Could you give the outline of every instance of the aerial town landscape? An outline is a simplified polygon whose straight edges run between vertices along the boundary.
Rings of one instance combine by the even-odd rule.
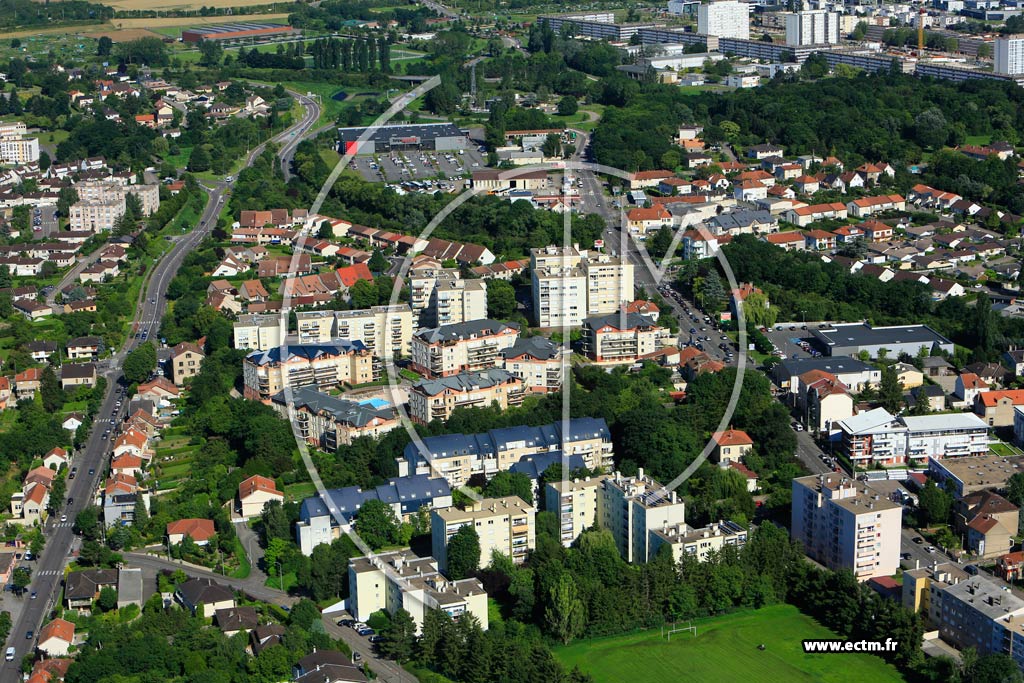
[[[901,3],[822,0],[670,0],[658,3],[446,0],[177,0],[0,0],[0,454],[1,683],[565,683],[755,681],[1024,683],[1024,298],[1018,301],[1024,252],[1024,7],[1018,0],[933,0]]]

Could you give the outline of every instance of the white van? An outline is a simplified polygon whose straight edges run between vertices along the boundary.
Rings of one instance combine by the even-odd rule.
[[[13,661],[15,657],[15,647],[9,647],[6,649],[6,653],[5,657],[6,661]]]

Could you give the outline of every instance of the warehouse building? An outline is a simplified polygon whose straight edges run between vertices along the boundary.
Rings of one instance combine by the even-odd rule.
[[[215,41],[223,43],[242,42],[250,42],[259,38],[284,37],[299,33],[287,25],[263,23],[246,23],[221,24],[199,27],[183,30],[181,36],[181,41],[187,43],[198,43],[204,41]]]
[[[902,353],[915,357],[923,347],[930,356],[942,351],[953,354],[953,343],[927,325],[913,325],[874,327],[867,323],[846,323],[833,325],[829,328],[810,330],[816,344],[829,356],[857,356],[864,350],[873,358],[877,358],[881,349],[887,349],[889,357],[895,357]]]
[[[429,124],[409,124],[380,126],[370,129],[363,127],[339,128],[339,153],[373,154],[398,150],[428,150],[439,151],[462,150],[470,148],[470,142],[467,134],[451,123],[433,123]],[[365,140],[359,141],[368,130],[371,130]]]

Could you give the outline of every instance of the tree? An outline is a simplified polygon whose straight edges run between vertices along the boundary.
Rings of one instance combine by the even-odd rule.
[[[373,251],[373,253],[367,264],[367,266],[372,273],[385,273],[390,269],[391,264],[379,249]]]
[[[918,502],[918,523],[925,526],[935,523],[946,523],[949,519],[952,506],[952,496],[937,486],[933,480],[929,479],[921,490]]]
[[[481,550],[478,534],[472,525],[464,525],[454,534],[448,543],[447,551],[448,559],[448,573],[453,579],[458,580],[471,576],[479,567]]]
[[[582,632],[586,621],[585,606],[579,595],[576,583],[571,574],[563,570],[556,583],[551,587],[548,596],[548,604],[545,610],[545,624],[550,634],[566,645]]]
[[[106,56],[110,55],[113,45],[112,39],[107,36],[102,36],[98,39],[97,48],[97,56]]]
[[[777,318],[778,313],[777,309],[771,308],[767,295],[762,292],[755,292],[748,295],[743,303],[743,310],[747,324],[752,324],[756,327],[764,327],[769,328],[773,326]]]
[[[546,136],[544,143],[542,145],[542,152],[545,158],[560,157],[562,148],[560,136],[556,133],[551,133]]]
[[[264,545],[268,544],[270,539],[277,538],[285,540],[291,540],[292,536],[291,531],[291,526],[287,515],[280,501],[272,500],[265,505],[261,515],[262,527],[264,538]]]
[[[885,365],[881,372],[881,379],[879,387],[879,401],[882,407],[892,413],[897,413],[903,402],[903,388],[899,380],[898,374],[893,365]]]
[[[410,613],[404,609],[398,609],[392,617],[391,621],[381,634],[382,640],[379,645],[381,653],[386,657],[402,664],[412,660],[416,643],[416,625]]]
[[[12,627],[12,620],[10,612],[5,610],[5,611],[0,612],[0,640],[6,641]]]
[[[349,288],[350,304],[354,309],[363,309],[371,307],[378,304],[378,290],[374,282],[366,280],[358,280]]]
[[[23,593],[26,588],[31,584],[31,570],[27,567],[21,566],[16,568],[13,574],[12,582],[16,593]]]
[[[948,122],[940,109],[932,108],[919,113],[914,120],[915,139],[924,147],[936,149],[945,144],[949,134]]]
[[[88,506],[79,512],[76,516],[73,526],[74,533],[80,535],[86,540],[96,540],[101,537],[100,520],[100,509],[95,506]]]
[[[65,393],[52,367],[48,365],[43,371],[40,380],[40,390],[44,410],[49,413],[56,413],[63,407],[65,400]]]
[[[514,315],[517,309],[515,290],[514,286],[508,281],[495,279],[487,281],[486,292],[488,316],[493,319],[502,320],[508,320]]]
[[[97,606],[101,612],[108,612],[117,608],[118,595],[116,589],[110,586],[106,586],[101,589],[97,602]]]
[[[533,505],[533,483],[527,475],[521,472],[500,471],[489,480],[484,489],[484,495],[490,498],[499,498],[511,496],[517,496],[529,504]]]
[[[577,113],[579,106],[576,98],[568,95],[565,95],[559,101],[557,107],[557,114],[563,116],[571,116]]]
[[[854,40],[859,41],[863,40],[866,34],[868,26],[866,21],[858,21],[851,35]]]
[[[54,477],[51,489],[47,509],[51,514],[56,512],[64,504],[67,482],[62,473]]]
[[[126,380],[130,383],[140,383],[145,381],[155,369],[157,362],[157,356],[156,349],[153,343],[147,342],[142,344],[127,355],[123,362],[122,369]]]
[[[216,66],[221,62],[224,52],[222,45],[217,41],[203,40],[199,43],[198,48],[201,54],[200,65],[205,66]]]
[[[210,154],[202,144],[197,144],[193,149],[186,169],[191,172],[202,172],[210,170],[212,164],[212,160]]]
[[[355,529],[359,536],[371,549],[376,550],[397,541],[399,522],[392,508],[381,500],[369,500],[358,511],[355,523]]]

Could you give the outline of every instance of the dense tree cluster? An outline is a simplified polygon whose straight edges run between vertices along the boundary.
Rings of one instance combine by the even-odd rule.
[[[50,25],[54,22],[74,22],[79,21],[100,22],[110,20],[114,15],[114,8],[106,5],[78,0],[65,0],[51,7],[48,5],[42,6],[30,0],[0,0],[0,27],[7,29]]]
[[[378,70],[388,74],[391,70],[390,59],[390,47],[386,38],[369,37],[365,39],[344,39],[328,38],[315,40],[309,48],[313,61],[313,69],[339,69],[344,72],[354,71],[363,72]]]

